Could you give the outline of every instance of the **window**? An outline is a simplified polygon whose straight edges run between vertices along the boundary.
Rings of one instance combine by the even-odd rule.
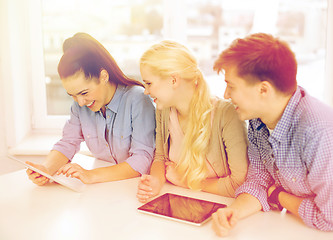
[[[62,87],[57,71],[57,65],[62,55],[62,44],[65,39],[72,36],[78,32],[85,32],[90,34],[102,43],[108,50],[125,73],[129,76],[139,79],[138,57],[153,43],[162,39],[163,19],[163,0],[129,1],[114,1],[104,0],[92,1],[42,0],[43,14],[43,34],[44,48],[45,70],[45,81],[47,97],[47,115],[64,115],[69,114],[70,106],[73,100],[66,93]]]
[[[223,97],[224,83],[222,76],[218,76],[212,69],[213,64],[219,53],[231,43],[236,37],[242,37],[255,32],[267,32],[280,37],[288,42],[296,54],[299,66],[297,76],[299,85],[304,87],[312,95],[323,101],[324,92],[327,16],[327,0],[258,0],[254,1],[240,0],[229,1],[225,0],[125,0],[121,1],[99,0],[94,1],[82,0],[57,0],[42,0],[41,10],[42,34],[44,50],[44,63],[45,77],[37,84],[41,93],[36,92],[35,109],[39,109],[35,122],[37,127],[43,126],[54,127],[62,126],[68,114],[72,100],[63,89],[57,73],[57,64],[62,54],[62,42],[77,32],[87,32],[97,39],[108,49],[124,72],[130,76],[140,80],[138,61],[143,51],[153,44],[163,39],[173,39],[184,43],[197,55],[200,67],[205,75],[213,94]]]
[[[224,49],[236,38],[245,36],[251,33],[260,32],[270,33],[288,42],[296,55],[298,63],[298,84],[302,86],[312,95],[323,101],[324,94],[326,39],[327,5],[327,0],[295,0],[291,1],[287,0],[264,0],[248,1],[244,0],[222,1],[211,1],[189,0],[185,9],[187,10],[187,25],[186,29],[188,45],[197,53],[203,72],[207,75],[211,88],[212,93],[216,95],[223,96],[224,84],[221,80],[221,76],[217,76],[212,69],[213,64],[219,53]]]

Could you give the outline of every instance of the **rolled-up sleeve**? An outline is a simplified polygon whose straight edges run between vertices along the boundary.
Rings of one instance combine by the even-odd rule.
[[[333,129],[328,128],[321,131],[312,131],[308,140],[313,144],[307,144],[304,153],[307,159],[311,159],[307,163],[309,169],[309,173],[307,177],[311,190],[316,195],[304,199],[301,204],[298,210],[300,216],[306,225],[325,231],[333,231],[333,166],[332,162],[333,156]]]
[[[84,141],[83,135],[82,132],[81,123],[79,118],[79,114],[78,110],[79,106],[74,102],[71,107],[70,118],[65,124],[64,128],[63,129],[63,135],[61,139],[54,145],[52,150],[56,150],[60,152],[66,156],[70,161],[74,156],[80,149],[80,145],[82,141]]]
[[[142,174],[148,173],[153,157],[155,146],[155,109],[150,98],[142,94],[140,98],[133,102],[131,113],[132,128],[131,145],[129,151],[129,156],[126,161],[134,170]]]
[[[262,211],[269,211],[270,207],[267,200],[267,193],[268,187],[272,184],[273,180],[270,174],[266,169],[262,162],[260,155],[259,150],[256,144],[253,135],[255,130],[250,123],[248,134],[249,138],[248,153],[249,161],[250,163],[246,180],[235,192],[236,197],[243,193],[247,193],[253,196],[258,199],[262,206]]]

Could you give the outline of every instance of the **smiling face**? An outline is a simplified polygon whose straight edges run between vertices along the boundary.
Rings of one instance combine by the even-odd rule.
[[[154,101],[156,104],[156,108],[160,110],[164,108],[170,107],[174,106],[174,96],[173,98],[174,93],[172,85],[172,79],[171,75],[170,77],[166,79],[162,79],[162,78],[152,73],[149,67],[143,66],[141,66],[140,69],[141,75],[144,82],[145,90],[145,94],[150,96]]]
[[[248,83],[245,78],[239,77],[236,67],[232,67],[225,69],[225,81],[227,84],[224,95],[224,99],[231,99],[241,120],[247,120],[261,117],[260,116],[260,108],[262,103],[260,99],[260,82],[256,83]]]
[[[81,107],[86,106],[91,110],[95,112],[99,111],[102,108],[109,103],[112,97],[110,99],[109,89],[106,85],[111,83],[102,79],[103,74],[101,73],[100,79],[95,78],[87,79],[85,76],[83,71],[78,71],[77,73],[64,79],[62,79],[62,83],[69,96],[73,97],[73,98]]]

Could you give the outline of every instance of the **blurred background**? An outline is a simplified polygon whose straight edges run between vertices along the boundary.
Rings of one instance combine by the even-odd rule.
[[[57,65],[62,55],[62,44],[64,40],[78,32],[87,32],[103,44],[113,56],[125,74],[141,81],[139,71],[139,60],[143,52],[153,44],[164,39],[172,39],[183,43],[194,52],[211,90],[212,94],[223,97],[225,85],[223,76],[212,71],[213,64],[219,54],[235,39],[256,32],[270,33],[288,42],[295,53],[299,64],[297,79],[299,84],[315,97],[333,107],[333,0],[119,0],[0,0],[0,102],[2,102],[2,113],[0,119],[0,174],[14,170],[22,166],[17,166],[8,158],[7,154],[23,156],[27,159],[43,160],[55,142],[61,138],[63,126],[69,118],[70,107],[73,101],[66,93],[57,74]],[[81,153],[89,154],[87,147],[82,143]]]
[[[100,0],[89,1],[85,0],[42,0],[42,28],[44,55],[45,86],[47,101],[47,115],[68,115],[72,101],[62,86],[57,73],[57,65],[62,53],[62,44],[65,39],[72,36],[77,32],[87,32],[103,44],[115,59],[125,74],[134,78],[140,80],[139,65],[139,59],[142,53],[151,45],[164,39],[172,39],[183,43],[193,51],[199,62],[200,67],[209,83],[212,94],[222,97],[225,88],[223,76],[217,74],[212,70],[213,64],[219,53],[229,45],[235,38],[242,37],[255,32],[264,32],[273,34],[288,42],[296,55],[299,66],[297,78],[298,84],[302,86],[312,95],[322,100],[324,95],[327,9],[327,0],[214,0],[124,0],[120,1]]]

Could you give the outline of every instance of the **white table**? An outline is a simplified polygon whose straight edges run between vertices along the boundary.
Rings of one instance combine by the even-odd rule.
[[[137,212],[137,208],[141,205],[136,198],[136,193],[138,178],[113,182],[88,185],[81,194],[54,183],[43,187],[37,186],[30,182],[24,170],[21,170],[0,176],[0,240],[27,240],[31,239],[38,240],[62,239],[99,240],[103,239],[128,240],[165,240],[188,239],[192,240],[201,239],[219,239],[211,229],[211,221],[200,227],[160,218]],[[333,233],[323,232],[306,227],[301,221],[289,214],[281,214],[277,212],[270,212],[266,213],[260,212],[239,222],[226,239],[281,240],[297,239],[308,240],[333,240]],[[166,183],[161,192],[169,192],[229,204],[234,200],[230,198],[225,198],[217,195],[180,188]]]

